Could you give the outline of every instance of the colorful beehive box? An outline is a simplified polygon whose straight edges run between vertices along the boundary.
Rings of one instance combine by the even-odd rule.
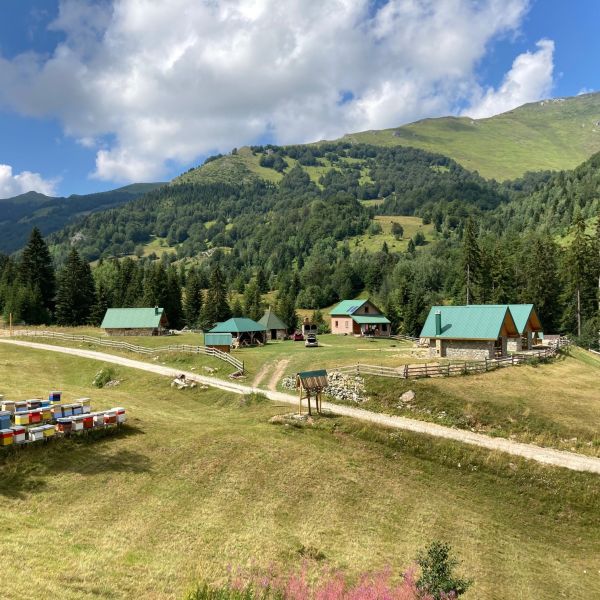
[[[0,446],[6,446],[13,444],[14,433],[12,429],[0,429]]]
[[[30,422],[30,414],[27,410],[27,412],[16,412],[14,415],[14,421],[15,425],[28,425]]]
[[[58,418],[56,425],[56,430],[62,433],[70,433],[72,428],[72,417],[66,418]]]
[[[42,426],[44,438],[48,438],[54,436],[55,434],[55,427],[52,425],[47,424],[49,425],[46,425]]]
[[[7,411],[11,413],[15,413],[15,402],[13,401],[3,400],[0,405],[1,410],[3,411]]]
[[[31,400],[27,400],[27,408],[30,410],[36,410],[42,407],[42,401],[39,399],[29,399]]]
[[[94,427],[103,427],[105,424],[104,420],[105,414],[104,412],[94,412],[96,413],[91,413],[93,417],[94,425]]]
[[[86,397],[84,398],[80,398],[75,401],[77,404],[81,404],[82,408],[82,414],[89,413],[91,412],[91,399]]]
[[[33,427],[28,429],[28,439],[33,442],[43,440],[44,438],[44,432],[45,426],[39,426],[37,427]]]
[[[54,404],[56,403],[60,403],[61,401],[61,391],[51,391],[49,394],[49,401]]]
[[[121,407],[117,407],[115,410],[117,411],[117,424],[121,424],[126,422],[126,413],[125,408]]]
[[[63,417],[64,416],[63,411],[63,406],[61,405],[53,405],[51,409],[52,417],[56,420]]]
[[[71,431],[76,432],[82,431],[84,428],[83,417],[81,416],[74,416],[73,418],[72,416],[71,427]]]
[[[83,421],[84,429],[92,429],[94,425],[94,420],[92,415],[88,413],[84,415],[83,416]]]
[[[0,429],[6,429],[10,428],[11,424],[11,416],[12,416],[11,412],[6,410],[2,410],[1,412],[0,410]]]
[[[42,411],[40,410],[30,410],[29,413],[30,418],[29,421],[32,424],[41,423],[42,419]]]
[[[75,415],[81,415],[83,412],[82,404],[80,403],[74,403],[70,406],[72,406],[73,412],[72,414]]]
[[[19,402],[15,402],[15,412],[27,411],[28,410],[28,405],[27,401],[17,401]]]
[[[117,413],[115,409],[111,409],[107,411],[105,411],[104,420],[105,424],[108,425],[116,424],[117,422]]]
[[[53,416],[52,414],[52,410],[50,406],[43,406],[42,408],[41,406],[42,419],[45,420],[51,420]]]
[[[11,428],[13,432],[13,439],[14,443],[21,443],[25,442],[26,436],[26,431],[25,427],[19,426],[13,426]]]
[[[73,409],[72,405],[68,404],[64,404],[66,405],[62,405],[62,413],[64,417],[72,416],[73,414]]]

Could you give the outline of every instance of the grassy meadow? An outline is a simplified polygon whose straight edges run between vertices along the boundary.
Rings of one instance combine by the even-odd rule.
[[[229,566],[295,569],[309,556],[320,556],[320,562],[308,559],[309,570],[326,565],[355,573],[388,565],[397,570],[404,568],[431,539],[447,539],[462,562],[461,571],[476,581],[466,600],[514,597],[519,599],[590,598],[600,594],[600,570],[597,543],[600,526],[600,484],[597,476],[555,469],[457,444],[327,417],[308,428],[270,425],[267,419],[289,409],[258,399],[246,399],[213,390],[174,391],[165,378],[118,367],[119,387],[97,390],[89,384],[102,363],[50,353],[0,345],[0,363],[3,375],[0,392],[13,399],[45,395],[49,389],[62,389],[67,400],[84,395],[92,397],[94,407],[126,406],[131,421],[119,434],[99,439],[60,440],[14,452],[0,452],[0,499],[3,515],[1,596],[8,599],[31,597],[90,598],[182,598],[197,580],[222,581]]]

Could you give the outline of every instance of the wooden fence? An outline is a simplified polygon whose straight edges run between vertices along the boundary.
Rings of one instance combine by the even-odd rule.
[[[522,364],[554,357],[558,351],[557,347],[550,347],[526,353],[519,353],[499,359],[489,359],[478,361],[467,361],[442,363],[405,365],[397,367],[363,364],[336,367],[331,370],[344,373],[362,375],[367,375],[405,379],[411,379],[435,377],[446,377],[489,372],[500,368]]]
[[[51,331],[41,330],[15,330],[11,333],[13,337],[33,337],[50,338],[88,343],[132,352],[145,355],[152,355],[164,352],[182,352],[212,356],[229,364],[244,374],[244,362],[237,359],[229,354],[214,348],[203,346],[196,346],[184,344],[173,344],[155,347],[150,347],[137,345],[126,342],[83,335],[69,334]]]

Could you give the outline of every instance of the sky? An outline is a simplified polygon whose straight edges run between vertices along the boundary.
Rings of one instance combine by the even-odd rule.
[[[249,144],[270,143],[288,144],[338,138],[345,133],[394,127],[423,118],[453,114],[482,119],[528,102],[600,90],[600,38],[596,30],[600,17],[598,0],[267,0],[0,0],[0,199],[33,190],[52,195],[87,194],[139,181],[166,181],[216,153]]]

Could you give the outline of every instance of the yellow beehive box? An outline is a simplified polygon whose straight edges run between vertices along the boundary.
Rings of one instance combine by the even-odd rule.
[[[45,420],[50,420],[52,417],[52,410],[50,406],[46,407],[42,407],[41,412],[42,410],[42,419]]]
[[[12,445],[13,443],[14,432],[10,429],[3,429],[1,430],[0,431],[0,444],[1,446],[5,446]]]
[[[45,425],[43,431],[43,436],[46,438],[53,436],[55,434],[55,430],[54,426],[50,425]]]
[[[29,413],[25,412],[21,413],[15,413],[14,417],[14,421],[15,425],[28,425],[30,421],[30,417]]]

